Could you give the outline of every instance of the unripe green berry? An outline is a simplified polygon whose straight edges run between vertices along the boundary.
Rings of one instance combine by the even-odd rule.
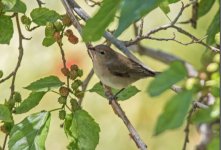
[[[58,98],[58,102],[61,104],[66,104],[67,98],[68,97],[61,96]]]
[[[82,85],[82,81],[80,80],[75,80],[71,85],[72,89],[75,90],[81,85]]]
[[[15,102],[21,102],[22,98],[20,93],[18,92],[14,92],[13,98]]]
[[[54,26],[56,30],[57,31],[61,31],[63,27],[62,23],[58,21],[57,20],[54,24]]]
[[[78,104],[77,100],[72,98],[70,101],[73,112],[74,111],[80,108],[79,104]]]
[[[210,72],[215,72],[219,67],[220,66],[216,63],[210,63],[207,67],[207,71]]]
[[[64,120],[66,115],[66,111],[64,110],[60,110],[59,113],[59,118],[62,120]]]
[[[21,20],[22,24],[29,25],[31,24],[31,20],[28,16],[24,15],[22,17],[21,15]]]
[[[78,69],[77,71],[77,75],[80,77],[84,76],[83,75],[83,70],[82,69]]]

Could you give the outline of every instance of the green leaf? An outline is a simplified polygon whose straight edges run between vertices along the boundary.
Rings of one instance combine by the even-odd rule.
[[[60,81],[58,77],[54,76],[47,76],[49,77],[42,78],[36,81],[31,83],[31,84],[24,88],[26,89],[34,91],[47,91],[53,88],[56,88],[61,86],[65,83],[61,81]]]
[[[50,36],[46,37],[43,39],[42,45],[48,47],[52,45],[56,42],[54,38]]]
[[[82,110],[77,110],[72,114],[66,115],[64,126],[65,132],[70,142],[69,146],[68,144],[68,149],[75,150],[95,150],[96,147],[99,141],[99,134],[100,130],[99,126],[94,120],[86,111]]]
[[[0,120],[7,122],[11,122],[12,120],[12,116],[10,111],[7,106],[0,104]]]
[[[207,44],[208,44],[210,45],[215,43],[215,36],[220,30],[219,31],[220,23],[219,10],[218,10],[209,27],[207,30],[207,36],[208,34],[207,40]]]
[[[163,132],[169,129],[174,129],[180,127],[183,123],[185,119],[186,114],[187,114],[192,101],[192,91],[183,91],[179,93],[171,98],[166,104],[162,113],[161,114],[158,118],[157,123],[155,129],[155,135],[158,135]]]
[[[169,4],[178,2],[179,1],[181,0],[166,0],[162,1],[159,5],[159,6],[164,13],[167,14],[170,12]]]
[[[32,21],[38,25],[46,25],[47,22],[54,22],[61,18],[59,14],[56,11],[47,9],[48,8],[35,8],[37,9],[33,9],[30,15],[31,15]]]
[[[171,63],[169,68],[165,71],[156,76],[156,77],[150,84],[147,90],[151,96],[157,96],[163,92],[168,89],[173,85],[184,78],[186,75],[187,77],[187,72],[185,67],[183,63],[178,61],[175,61]]]
[[[200,0],[198,7],[198,18],[202,17],[203,16],[208,13],[211,9],[215,1],[216,0]]]
[[[215,138],[214,136],[208,145],[207,150],[220,150],[220,141],[219,136],[216,136]]]
[[[102,5],[99,10],[95,15],[95,16],[90,19],[87,21],[85,26],[83,29],[83,40],[86,42],[92,41],[96,41],[100,39],[108,25],[113,21],[115,14],[120,4],[121,0],[104,0]]]
[[[15,5],[17,1],[18,0],[1,0],[1,1],[6,9],[8,9],[8,10],[13,8]]]
[[[23,13],[24,14],[26,12],[27,8],[25,3],[20,0],[17,0],[17,1],[13,8],[7,11],[18,13]]]
[[[135,95],[139,92],[141,91],[139,90],[134,86],[129,86],[126,88],[121,92],[117,95],[117,97],[118,99],[116,100],[126,100]],[[95,84],[92,88],[93,89],[88,90],[91,92],[94,92],[105,98],[106,98],[102,85],[99,82]],[[113,95],[114,94],[115,94],[120,90],[114,89],[112,88]]]
[[[159,4],[159,6],[164,13],[167,14],[170,12],[169,4],[170,3],[166,0],[164,1],[163,2]]]
[[[45,92],[32,92],[19,106],[15,108],[15,113],[18,114],[24,113],[27,112],[39,104],[39,103],[45,94]]]
[[[2,11],[8,12],[23,13],[24,14],[26,12],[27,8],[25,3],[20,0],[17,0],[17,1],[13,8],[9,9],[8,8],[4,8],[4,10]]]
[[[117,37],[118,36],[128,27],[134,22],[138,20],[142,17],[147,14],[154,9],[159,6],[160,3],[164,1],[165,0],[132,0],[134,1],[128,0],[124,0],[123,2],[123,6],[122,6],[119,20],[119,24],[117,29],[115,33],[113,34]]]
[[[8,145],[10,150],[26,150],[24,149],[33,150],[45,150],[45,141],[48,133],[50,122],[51,117],[49,112],[39,112],[41,113],[36,113],[31,115],[27,117],[22,121],[13,127],[12,131],[11,131]]]
[[[9,16],[1,15],[0,16],[0,44],[9,44],[13,34],[13,24],[11,18]]]

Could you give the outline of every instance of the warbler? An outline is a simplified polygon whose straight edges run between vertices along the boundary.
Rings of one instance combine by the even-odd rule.
[[[123,55],[115,51],[111,48],[109,46],[103,45],[96,45],[98,46],[88,48],[92,57],[93,67],[95,73],[101,81],[104,84],[108,86],[113,88],[122,90],[123,89],[140,79],[148,77],[153,77],[158,73],[145,68],[138,63]]]

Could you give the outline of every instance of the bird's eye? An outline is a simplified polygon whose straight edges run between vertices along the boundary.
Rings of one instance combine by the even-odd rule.
[[[106,53],[104,51],[100,51],[100,54],[104,55]]]

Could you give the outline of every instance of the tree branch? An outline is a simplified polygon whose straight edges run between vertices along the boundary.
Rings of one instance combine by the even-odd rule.
[[[82,91],[85,92],[89,82],[90,82],[91,78],[93,77],[94,73],[93,69],[91,69],[91,70],[84,81],[83,82],[82,86],[80,87],[82,87]],[[79,99],[78,104],[81,106],[82,105],[83,97]]]
[[[104,90],[106,90],[106,94],[108,99],[111,101],[111,105],[115,113],[121,118],[128,129],[132,138],[138,147],[142,150],[147,150],[147,146],[146,145],[142,140],[139,135],[126,116],[124,112],[120,106],[117,102],[116,99],[110,99],[110,96],[113,97],[111,91],[109,87],[105,86]],[[74,2],[76,1],[61,0],[67,12],[67,13],[71,19],[73,24],[77,29],[80,34],[81,34],[82,28],[81,30],[81,26],[78,25],[78,21],[76,20],[74,15],[69,5],[69,3],[70,3],[73,9],[77,8],[77,10],[81,10],[80,14],[81,13],[83,12],[87,19],[89,18],[87,14]],[[109,41],[109,38],[111,42],[116,44],[119,47],[117,48],[121,47],[126,53],[127,54],[131,57],[137,58],[136,57],[132,55],[128,49],[124,46],[125,45],[113,37],[110,33],[106,32],[104,35]],[[80,16],[79,13],[78,15]],[[76,6],[78,7],[75,7]],[[110,90],[107,90],[108,89]],[[110,94],[107,94],[108,93]]]
[[[136,38],[129,41],[124,41],[124,42],[126,46],[130,46],[136,44],[142,40],[147,39],[157,40],[162,41],[174,41],[180,44],[184,45],[188,45],[196,43],[201,45],[209,49],[210,49],[215,52],[219,52],[219,49],[215,47],[208,45],[202,40],[205,38],[199,39],[187,31],[175,25],[185,9],[192,5],[196,3],[196,0],[195,0],[185,5],[184,6],[183,2],[181,3],[182,5],[180,10],[177,16],[171,22],[171,23],[161,26],[151,30],[147,33],[146,34],[141,36],[139,35],[136,36]],[[187,43],[184,43],[181,41],[176,40],[175,37],[171,38],[159,38],[151,37],[151,35],[156,33],[160,31],[169,29],[172,28],[176,30],[180,33],[184,35],[185,35],[191,39],[191,41]]]
[[[107,86],[103,85],[104,86],[105,94],[109,101],[111,106],[112,106],[113,109],[117,116],[121,118],[128,129],[130,133],[131,138],[133,139],[139,149],[143,150],[147,150],[147,146],[140,137],[136,130],[131,123],[127,117],[117,101],[117,100],[112,93],[111,88]]]

